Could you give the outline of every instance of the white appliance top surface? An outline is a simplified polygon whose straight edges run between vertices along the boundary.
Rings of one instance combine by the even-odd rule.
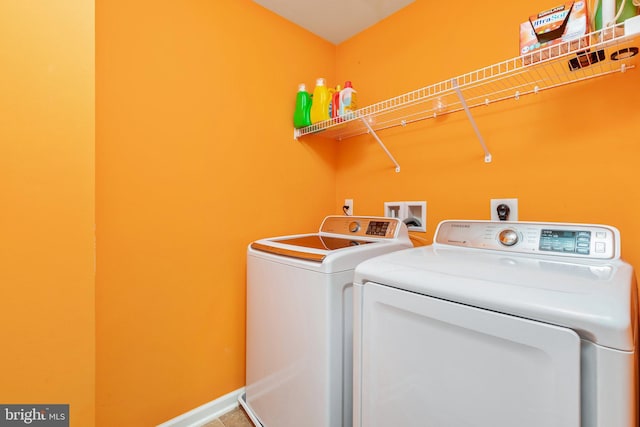
[[[250,244],[248,250],[249,256],[260,256],[267,257],[276,261],[311,270],[323,272],[335,272],[354,269],[357,264],[368,258],[413,246],[409,237],[406,225],[397,218],[354,216],[340,216],[336,215],[326,217],[321,225],[318,233],[301,234],[261,239]]]
[[[467,247],[468,240],[455,238],[462,243],[450,245],[437,243],[429,246],[395,252],[363,262],[355,270],[355,283],[373,282],[468,305],[571,328],[584,338],[604,346],[625,350],[633,350],[637,310],[635,279],[632,266],[618,259],[594,259],[583,256],[568,256],[561,252],[536,251],[532,253]],[[549,230],[549,224],[543,224],[540,229]],[[542,241],[548,235],[544,232]]]

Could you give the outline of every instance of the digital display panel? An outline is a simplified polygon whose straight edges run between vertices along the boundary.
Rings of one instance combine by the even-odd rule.
[[[381,236],[386,236],[387,231],[389,227],[389,221],[370,221],[366,231],[366,235]]]
[[[570,253],[586,255],[590,254],[591,231],[556,230],[544,229],[541,232],[540,237],[539,250],[544,251]]]

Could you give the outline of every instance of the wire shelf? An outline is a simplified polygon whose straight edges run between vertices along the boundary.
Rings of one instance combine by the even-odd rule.
[[[620,24],[551,46],[444,81],[358,109],[348,117],[331,119],[303,128],[294,130],[294,138],[316,133],[330,139],[341,140],[363,134],[400,126],[459,111],[468,109],[522,96],[581,81],[618,72],[624,72],[637,66],[640,38],[639,34],[625,35],[624,24]]]

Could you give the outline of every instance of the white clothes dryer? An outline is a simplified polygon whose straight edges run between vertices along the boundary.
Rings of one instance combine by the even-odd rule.
[[[240,401],[254,423],[266,427],[352,427],[352,411],[353,273],[357,264],[374,256],[412,247],[405,223],[394,218],[340,216],[327,216],[316,233],[279,237],[259,240],[250,244],[247,254],[247,287],[246,390]]]
[[[443,221],[438,227],[432,245],[388,254],[365,261],[356,268],[354,279],[354,427],[378,427],[394,425],[409,427],[636,427],[638,422],[637,317],[637,291],[633,268],[620,259],[620,236],[618,230],[609,226],[576,224],[469,221]]]

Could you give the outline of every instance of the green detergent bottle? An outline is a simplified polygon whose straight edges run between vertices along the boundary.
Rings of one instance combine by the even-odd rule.
[[[306,87],[304,83],[299,85],[296,100],[296,104],[294,114],[294,128],[300,128],[312,125],[311,124],[310,113],[312,102],[311,95],[306,91]]]

